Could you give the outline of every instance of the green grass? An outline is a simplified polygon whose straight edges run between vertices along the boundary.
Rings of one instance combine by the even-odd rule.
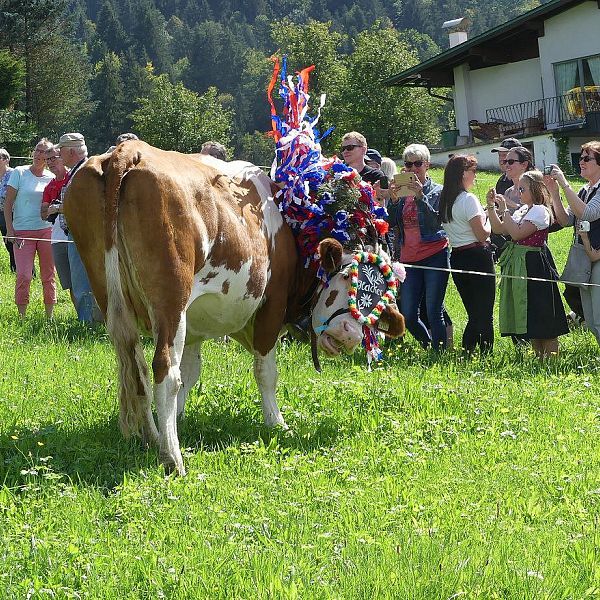
[[[562,338],[562,355],[541,365],[530,352],[517,352],[507,340],[498,338],[493,356],[466,360],[453,351],[439,357],[408,340],[385,346],[386,360],[368,374],[362,353],[336,361],[324,358],[321,376],[312,370],[309,349],[292,344],[281,347],[279,398],[290,432],[270,431],[263,426],[250,357],[234,343],[206,343],[203,384],[192,392],[180,437],[188,473],[185,478],[165,477],[154,450],[123,439],[118,431],[114,355],[103,330],[88,331],[76,323],[66,295],[62,293],[54,323],[43,319],[39,279],[34,282],[30,315],[20,323],[13,302],[13,280],[0,253],[0,343],[3,349],[0,387],[0,598],[264,598],[575,599],[600,597],[600,398],[600,355],[591,334],[578,330]],[[451,285],[447,296],[458,339],[464,326],[465,314]],[[553,234],[551,244],[560,266],[569,235]]]

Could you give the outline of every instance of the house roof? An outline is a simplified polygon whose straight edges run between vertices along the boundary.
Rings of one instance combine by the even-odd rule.
[[[588,0],[549,0],[549,1],[509,21],[443,52],[432,58],[383,81],[383,85],[390,85],[421,87],[450,87],[454,85],[454,67],[467,63],[471,70],[526,60],[539,57],[538,38],[544,35],[544,21],[570,8]],[[596,1],[600,9],[600,0]]]

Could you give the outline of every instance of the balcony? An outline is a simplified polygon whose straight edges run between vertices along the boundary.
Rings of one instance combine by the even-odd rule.
[[[472,135],[482,141],[492,140],[515,135],[529,135],[546,131],[557,132],[562,129],[590,127],[597,130],[600,123],[600,86],[588,86],[584,88],[574,88],[564,95],[530,101],[486,110],[486,124],[474,120],[469,123]]]

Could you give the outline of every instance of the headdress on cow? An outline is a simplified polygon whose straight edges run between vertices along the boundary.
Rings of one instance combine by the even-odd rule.
[[[316,128],[325,99],[325,94],[321,96],[316,116],[311,118],[308,114],[308,89],[309,77],[314,66],[307,67],[297,74],[295,84],[292,76],[287,76],[287,62],[284,56],[281,67],[278,58],[273,58],[275,65],[268,91],[272,122],[272,135],[276,142],[276,154],[271,171],[272,179],[283,186],[278,195],[279,207],[285,220],[294,232],[304,267],[319,266],[318,243],[329,236],[347,246],[350,242],[373,243],[388,230],[386,210],[376,202],[372,186],[361,179],[357,171],[348,166],[336,157],[328,159],[322,155],[320,141],[331,132],[331,128],[321,135]],[[279,95],[283,102],[283,116],[278,116],[273,97],[273,91],[279,79]]]
[[[315,117],[308,116],[308,84],[313,65],[297,73],[296,80],[287,74],[287,62],[284,56],[281,67],[278,58],[273,58],[274,70],[268,89],[268,98],[271,109],[272,133],[276,143],[276,154],[271,170],[271,178],[282,186],[277,196],[280,211],[293,232],[305,267],[315,269],[325,282],[331,269],[320,263],[319,243],[326,238],[332,238],[353,251],[368,244],[378,247],[378,240],[388,231],[387,212],[376,200],[372,186],[361,179],[359,173],[336,157],[328,159],[322,155],[320,141],[330,133],[331,129],[320,135],[317,126],[325,99],[323,93]],[[380,357],[376,323],[388,303],[394,300],[396,288],[396,274],[389,265],[381,265],[379,256],[367,253],[357,253],[352,258],[353,285],[349,293],[349,311],[363,326],[363,342],[369,362]],[[373,289],[374,305],[360,305],[367,314],[362,315],[357,304],[358,268],[365,263],[376,265],[383,284],[382,290]],[[279,97],[283,102],[283,114],[278,116],[272,94],[279,79]]]

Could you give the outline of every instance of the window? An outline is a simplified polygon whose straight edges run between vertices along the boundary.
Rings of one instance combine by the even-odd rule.
[[[582,88],[575,91],[583,91],[584,87],[598,86],[600,90],[600,55],[592,56],[555,64],[554,67],[556,87],[556,93],[560,96],[566,94],[575,88]]]

